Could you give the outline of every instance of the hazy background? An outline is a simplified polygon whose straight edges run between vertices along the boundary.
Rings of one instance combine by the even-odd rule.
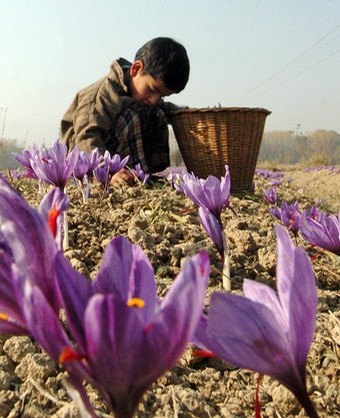
[[[273,114],[267,118],[266,130],[299,130],[299,134],[319,129],[340,131],[340,0],[110,0],[0,0],[0,139],[16,139],[19,144],[49,144],[58,137],[60,119],[77,91],[105,75],[112,61],[121,56],[133,61],[136,50],[147,41],[158,36],[171,36],[186,46],[191,62],[191,76],[186,90],[170,99],[175,103],[198,107],[221,105],[263,107],[270,109]]]

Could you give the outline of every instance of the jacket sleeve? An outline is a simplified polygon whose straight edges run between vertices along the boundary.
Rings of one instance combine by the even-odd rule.
[[[98,148],[99,152],[103,154],[107,148],[108,143],[118,115],[121,111],[124,101],[115,90],[111,80],[106,77],[79,92],[68,112],[69,116],[71,129],[65,134],[73,137],[68,140],[70,148],[77,146],[79,150],[90,152],[95,148]]]

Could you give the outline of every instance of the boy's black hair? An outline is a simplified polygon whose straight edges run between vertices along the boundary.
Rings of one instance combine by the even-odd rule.
[[[167,88],[177,93],[183,90],[187,83],[189,78],[190,65],[186,50],[183,46],[171,38],[163,37],[159,37],[149,41],[138,50],[135,57],[135,61],[138,60],[142,61],[144,65],[144,71],[154,78],[163,80]]]

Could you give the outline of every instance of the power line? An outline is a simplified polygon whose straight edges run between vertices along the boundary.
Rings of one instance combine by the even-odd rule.
[[[0,108],[1,111],[3,111],[3,115],[2,128],[1,137],[1,141],[3,141],[4,137],[5,128],[6,124],[7,108]]]
[[[313,68],[322,63],[336,54],[340,52],[340,48],[332,53],[305,69],[297,73],[277,84],[271,87],[272,88],[278,87],[295,78],[308,71]],[[256,97],[257,95],[262,94],[263,94],[269,91],[269,89],[266,90],[259,93],[255,93],[255,96],[253,94],[253,97]],[[249,96],[252,97],[251,93]]]
[[[337,35],[326,42],[322,43],[327,37],[340,28],[340,24],[334,28],[330,31],[324,35],[318,40],[304,51],[292,60],[286,64],[273,74],[269,77],[255,86],[245,95],[237,101],[240,102],[247,98],[254,91],[261,87],[273,79],[278,75],[286,71],[289,67],[293,66],[302,60],[313,52],[323,47],[335,39],[340,36],[340,35]],[[318,44],[323,43],[320,45]]]
[[[320,60],[307,68],[295,74],[287,79],[283,81],[279,84],[277,85],[279,86],[304,73],[315,67],[320,64],[327,60],[329,58],[340,52],[340,48],[329,55]]]

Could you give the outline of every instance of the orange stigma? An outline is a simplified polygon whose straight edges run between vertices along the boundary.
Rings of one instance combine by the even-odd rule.
[[[72,348],[73,347],[68,346],[64,347],[64,348],[59,356],[59,362],[63,364],[63,363],[71,361],[77,361],[85,359],[85,356],[81,354],[77,351]]]
[[[193,356],[197,357],[208,358],[214,358],[218,357],[212,352],[207,350],[201,350],[197,349],[192,351],[193,355]]]
[[[132,307],[143,308],[145,305],[145,301],[139,298],[135,297],[136,298],[132,298],[127,301],[127,306]]]
[[[8,315],[1,312],[0,313],[0,320],[5,321],[9,321],[9,317]]]
[[[48,215],[48,221],[50,229],[54,237],[56,237],[57,229],[57,219],[60,214],[60,212],[56,207],[56,205],[55,205],[49,210]]]

